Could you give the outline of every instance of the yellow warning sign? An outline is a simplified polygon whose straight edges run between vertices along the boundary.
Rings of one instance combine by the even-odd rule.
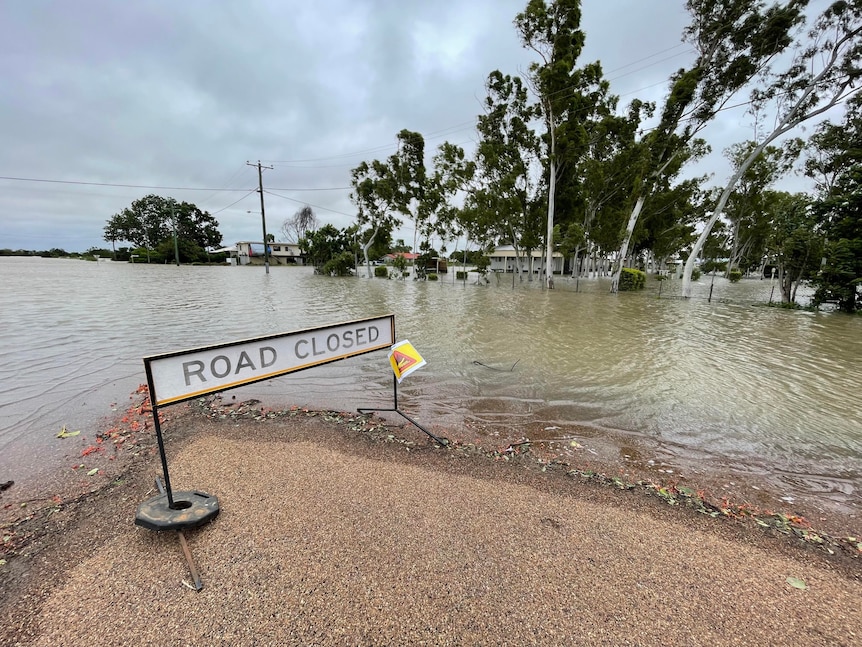
[[[399,383],[409,374],[425,365],[425,361],[408,340],[396,343],[392,346],[388,356],[395,375]]]

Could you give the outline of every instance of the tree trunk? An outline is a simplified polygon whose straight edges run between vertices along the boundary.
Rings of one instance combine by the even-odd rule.
[[[374,240],[379,229],[377,226],[368,241],[364,244],[362,249],[367,271],[367,278],[373,278],[373,276],[370,261],[368,255],[368,251]]]
[[[692,250],[686,262],[683,274],[683,279],[681,295],[688,299],[691,295],[691,277],[695,261],[702,250],[714,224],[722,214],[728,200],[740,178],[768,145],[781,133],[777,129],[771,137],[767,137],[762,143],[755,147],[731,177],[722,193],[711,217],[705,225]]]
[[[546,286],[549,290],[554,288],[553,277],[553,234],[555,202],[556,166],[555,161],[555,133],[553,117],[553,112],[549,104],[548,106],[550,141],[549,170],[549,188],[547,222],[546,241],[546,255],[545,266]]]
[[[732,236],[733,242],[724,274],[725,278],[729,278],[731,270],[734,264],[738,265],[738,260],[737,255],[739,251],[738,237],[739,227],[739,220],[735,220],[733,229]]]
[[[634,229],[645,201],[645,197],[643,194],[638,197],[627,224],[626,232],[621,246],[612,281],[611,292],[615,294],[618,292],[620,276],[622,271],[623,263],[628,252],[628,249]]]

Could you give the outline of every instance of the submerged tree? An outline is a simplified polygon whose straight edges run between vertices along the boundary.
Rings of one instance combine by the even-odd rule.
[[[477,146],[475,166],[480,185],[468,195],[461,219],[471,237],[484,246],[504,240],[511,242],[518,258],[523,250],[529,251],[538,245],[541,234],[533,217],[540,198],[540,189],[534,172],[537,161],[539,142],[529,123],[536,113],[529,103],[527,91],[522,79],[493,71],[488,77],[486,84],[485,114],[479,116],[477,128],[480,138]],[[515,265],[520,272],[520,261]]]
[[[814,277],[819,267],[823,246],[823,237],[818,231],[817,217],[811,208],[811,198],[803,194],[792,194],[781,192],[767,191],[764,195],[764,201],[767,209],[770,213],[769,251],[773,254],[777,265],[779,285],[783,304],[795,304],[797,289],[801,283]]]
[[[151,194],[135,201],[127,208],[111,217],[105,227],[105,240],[114,243],[119,239],[131,243],[136,247],[145,249],[149,262],[151,258],[151,252],[163,245],[166,250],[174,247],[173,239],[175,235],[181,259],[187,262],[206,260],[206,249],[221,245],[222,236],[218,229],[218,222],[207,212],[201,211],[196,205]]]
[[[639,190],[626,226],[619,252],[612,290],[616,290],[619,274],[644,203],[665,175],[678,173],[683,162],[704,152],[702,144],[698,152],[697,142],[699,134],[738,91],[766,69],[775,56],[785,50],[792,43],[791,30],[801,22],[805,1],[793,0],[766,8],[762,0],[688,0],[686,7],[691,15],[691,21],[684,33],[684,40],[695,48],[698,57],[689,68],[679,70],[671,80],[671,89],[663,107],[659,125],[644,138],[646,161]]]
[[[789,66],[780,73],[769,75],[763,88],[754,89],[751,96],[753,110],[762,115],[771,106],[777,115],[773,129],[762,137],[729,178],[710,218],[706,223],[686,263],[683,276],[682,295],[688,297],[691,292],[691,276],[696,258],[712,227],[722,214],[729,197],[742,177],[768,145],[791,132],[805,122],[824,113],[858,92],[860,88],[859,81],[862,76],[862,0],[840,0],[831,4],[815,21],[804,40],[798,43],[797,52]]]
[[[557,184],[567,162],[572,163],[580,157],[587,141],[586,133],[581,125],[583,118],[583,106],[575,99],[583,90],[601,80],[601,67],[597,64],[578,71],[575,66],[584,44],[585,34],[580,28],[580,0],[553,0],[550,4],[542,0],[530,0],[523,12],[516,15],[515,24],[523,45],[537,53],[541,60],[530,66],[531,81],[539,99],[539,106],[546,130],[545,153],[547,202],[545,236],[545,281],[547,287],[553,288],[554,221],[556,210]]]

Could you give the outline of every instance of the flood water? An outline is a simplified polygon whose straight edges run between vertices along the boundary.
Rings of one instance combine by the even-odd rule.
[[[862,318],[828,313],[794,312],[754,305],[770,299],[770,281],[746,280],[734,285],[714,278],[712,303],[706,301],[712,278],[701,279],[691,300],[677,299],[678,281],[665,281],[659,300],[656,281],[643,293],[610,296],[606,279],[559,279],[553,292],[506,276],[492,277],[489,285],[454,283],[451,273],[434,282],[319,277],[308,268],[224,267],[181,267],[53,259],[1,258],[0,263],[0,480],[36,484],[43,473],[62,463],[65,449],[56,436],[61,427],[93,434],[145,379],[142,356],[394,313],[397,340],[410,339],[428,363],[399,386],[399,405],[424,425],[443,434],[468,426],[474,434],[578,443],[686,471],[711,470],[764,483],[786,498],[817,497],[825,508],[853,514],[862,513],[862,375]],[[273,406],[296,405],[344,410],[392,405],[392,377],[384,351],[327,365],[236,390],[237,398],[256,397]]]

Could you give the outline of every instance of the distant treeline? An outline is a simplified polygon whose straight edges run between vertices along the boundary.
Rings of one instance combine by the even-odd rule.
[[[91,249],[83,253],[77,252],[67,252],[65,249],[55,248],[48,250],[26,250],[20,249],[14,250],[6,248],[0,250],[0,256],[48,257],[55,258],[89,258],[102,257],[113,258],[112,250],[107,249]]]

